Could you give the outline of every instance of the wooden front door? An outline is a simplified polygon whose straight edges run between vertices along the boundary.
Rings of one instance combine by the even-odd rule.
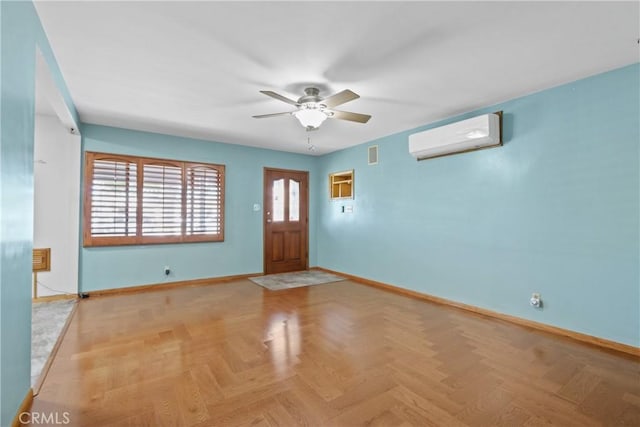
[[[264,177],[264,273],[268,274],[304,270],[308,268],[308,172],[265,168]]]

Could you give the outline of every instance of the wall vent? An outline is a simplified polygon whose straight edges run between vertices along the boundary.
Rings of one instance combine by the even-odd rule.
[[[33,261],[32,272],[45,272],[50,271],[50,248],[33,248]]]
[[[378,145],[368,146],[368,165],[374,165],[378,163]]]

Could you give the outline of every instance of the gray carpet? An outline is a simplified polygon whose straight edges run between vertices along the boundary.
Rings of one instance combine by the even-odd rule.
[[[255,283],[270,290],[280,290],[315,285],[333,282],[347,280],[344,278],[334,274],[316,270],[303,271],[277,274],[255,277],[248,279]]]
[[[55,344],[76,301],[75,299],[47,302],[32,303],[32,344],[31,367],[31,382],[32,388],[37,383],[43,368]]]

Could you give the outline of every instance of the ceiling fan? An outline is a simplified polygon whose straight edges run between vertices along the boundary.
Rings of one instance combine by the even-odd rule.
[[[347,89],[325,98],[319,96],[319,89],[315,87],[308,87],[304,89],[305,94],[296,101],[271,91],[260,91],[261,93],[289,104],[297,107],[297,110],[286,112],[258,115],[252,116],[255,118],[265,118],[286,115],[293,115],[307,131],[316,130],[327,118],[331,118],[352,121],[360,123],[367,123],[371,116],[357,113],[335,110],[332,108],[359,98],[359,95]]]

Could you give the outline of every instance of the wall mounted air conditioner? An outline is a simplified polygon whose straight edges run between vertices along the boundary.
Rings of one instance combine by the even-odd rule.
[[[440,127],[409,135],[409,151],[412,156],[420,160],[498,146],[502,145],[501,131],[502,112],[486,114]]]

